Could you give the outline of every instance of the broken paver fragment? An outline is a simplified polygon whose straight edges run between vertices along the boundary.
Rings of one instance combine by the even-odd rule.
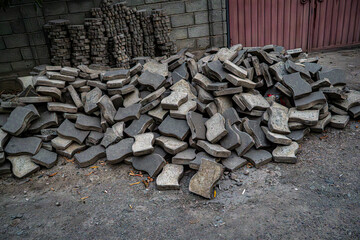
[[[163,95],[166,89],[164,88],[166,87],[162,87],[157,90],[149,94],[140,101],[140,104],[143,106],[157,99],[162,95]]]
[[[11,155],[20,155],[27,154],[34,155],[38,152],[41,147],[42,143],[42,139],[35,137],[28,137],[24,138],[16,137],[12,136],[14,137],[11,137],[4,150],[6,154]]]
[[[197,73],[193,79],[194,84],[195,83],[207,91],[213,91],[225,89],[228,87],[228,83],[226,82],[214,82],[204,75],[200,73]]]
[[[157,107],[149,111],[147,114],[153,118],[157,122],[161,122],[165,119],[164,118],[168,113],[168,111],[167,110],[163,110],[161,106],[162,105],[158,105]]]
[[[242,93],[239,95],[242,102],[250,112],[252,110],[254,109],[259,110],[265,110],[271,106],[269,104],[263,96],[259,94],[247,93]]]
[[[47,128],[53,126],[57,126],[58,124],[58,118],[56,113],[52,112],[44,111],[46,112],[41,113],[40,118],[37,119],[33,121],[28,129],[29,131],[33,132],[37,132],[41,130],[42,129]]]
[[[28,176],[35,172],[37,172],[40,168],[40,167],[31,161],[31,156],[29,155],[21,155],[17,156],[8,156],[7,158],[11,163],[12,167],[12,171],[15,177],[16,176],[18,178],[23,178]]]
[[[180,140],[184,140],[186,138],[190,131],[190,129],[186,121],[187,120],[177,119],[173,118],[169,116],[167,116],[163,122],[159,125],[158,129],[161,134],[165,136],[174,137]]]
[[[55,153],[42,148],[41,148],[38,153],[31,158],[33,162],[34,162],[39,165],[43,166],[47,168],[51,168],[56,164],[57,160],[57,154]]]
[[[5,144],[7,141],[10,135],[4,131],[0,128],[0,152],[4,151],[4,148]]]
[[[217,113],[214,115],[208,120],[205,123],[206,129],[207,127],[206,133],[206,137],[209,142],[214,143],[218,142],[221,139],[228,133],[226,129],[225,128],[225,118],[219,113]]]
[[[65,149],[61,150],[60,149],[56,150],[57,153],[62,156],[66,157],[70,159],[75,155],[75,153],[79,152],[85,149],[86,149],[86,145],[76,143],[72,143],[70,146]]]
[[[159,74],[150,72],[151,71],[145,70],[140,76],[138,79],[138,82],[143,85],[149,87],[150,87],[154,90],[156,90],[163,86],[165,82],[166,78],[163,76]]]
[[[303,124],[311,126],[312,125],[316,125],[319,119],[319,110],[313,109],[315,110],[298,110],[295,108],[291,108],[289,111],[289,121],[292,122],[296,122],[303,123]]]
[[[94,117],[83,114],[79,114],[79,115],[76,120],[75,127],[82,130],[88,130],[93,131],[102,132],[102,128],[100,122],[100,118],[98,117]]]
[[[187,123],[190,128],[191,132],[191,136],[193,140],[198,140],[200,139],[205,140],[206,129],[205,124],[205,120],[202,115],[193,111],[189,111],[186,116]]]
[[[2,127],[2,130],[16,136],[20,135],[21,133],[25,131],[29,124],[31,120],[32,120],[37,117],[33,110],[23,107],[16,107],[11,113],[6,122]]]
[[[253,148],[254,149],[251,149],[242,157],[246,159],[257,168],[258,168],[268,163],[272,160],[272,156],[271,153],[265,150],[259,149],[261,150],[257,150]]]
[[[77,129],[75,126],[75,124],[71,122],[67,119],[65,119],[65,121],[61,124],[57,130],[58,135],[64,138],[67,138],[72,140],[80,144],[82,144],[90,132]]]
[[[221,161],[220,160],[219,158],[215,158],[212,156],[211,156],[205,152],[198,152],[194,160],[190,161],[189,166],[190,168],[195,170],[199,170],[202,160],[202,159],[206,159],[210,161],[217,162]]]
[[[345,72],[341,69],[333,69],[329,71],[321,71],[317,74],[319,74],[319,78],[320,80],[326,78],[330,80],[330,81],[333,86],[340,85],[345,85],[346,83],[346,76]]]
[[[277,144],[284,145],[290,145],[292,141],[284,135],[276,133],[271,132],[267,127],[263,126],[261,127],[266,136],[267,139],[272,142]]]
[[[180,189],[180,185],[179,182],[182,177],[184,172],[184,168],[182,165],[172,164],[166,164],[163,168],[162,172],[157,176],[156,181],[156,186],[158,190],[176,190]]]
[[[311,93],[312,91],[312,89],[309,83],[304,80],[300,75],[300,73],[296,72],[298,73],[295,73],[284,76],[283,81],[283,82],[287,88],[288,87],[291,91],[294,98],[294,99],[298,99]]]
[[[124,159],[133,155],[132,148],[133,143],[134,145],[134,139],[132,138],[126,138],[115,144],[108,147],[107,146],[106,152],[107,162],[111,164],[114,164],[122,162]]]
[[[102,115],[105,120],[111,125],[115,123],[114,121],[114,117],[116,113],[116,110],[112,102],[108,96],[107,95],[103,95],[98,101],[97,104],[100,109]]]
[[[63,103],[57,102],[49,102],[48,104],[47,102],[47,107],[48,111],[60,112],[69,113],[77,113],[78,110],[76,106],[72,104]]]
[[[249,120],[246,118],[244,119],[243,120],[243,126],[245,131],[254,139],[256,148],[261,148],[270,147],[271,143],[267,140],[266,136],[260,126],[261,118],[259,118],[255,120]]]
[[[240,78],[246,78],[248,73],[247,70],[240,66],[239,66],[228,60],[225,60],[223,65],[225,69],[226,69],[235,75]]]
[[[137,103],[124,108],[119,108],[114,118],[115,121],[121,121],[126,122],[131,120],[135,120],[140,118],[140,114],[141,104]]]
[[[295,130],[291,131],[291,133],[285,136],[287,137],[294,141],[301,141],[304,137],[304,136],[310,132],[310,128],[303,128],[305,129]]]
[[[299,147],[298,143],[294,142],[293,142],[288,146],[278,146],[274,149],[272,153],[274,161],[276,162],[287,163],[296,163],[297,161],[296,153],[298,152]]]
[[[68,92],[69,92],[72,99],[77,108],[79,109],[83,108],[83,104],[78,94],[72,85],[69,85],[67,88]]]
[[[104,147],[100,145],[96,145],[89,148],[84,151],[75,154],[74,157],[77,164],[81,167],[87,167],[92,165],[98,160],[105,157],[106,156]]]
[[[222,160],[222,164],[224,165],[226,169],[230,171],[234,171],[244,166],[248,163],[246,159],[243,158],[238,156],[233,152],[232,152],[229,158],[224,159]]]
[[[255,142],[251,136],[248,133],[240,131],[235,125],[234,128],[237,133],[240,137],[241,141],[241,145],[234,150],[237,152],[238,156],[243,156],[248,150],[252,148],[252,147],[255,143]]]
[[[289,121],[288,112],[288,108],[279,104],[278,105],[275,101],[273,103],[269,109],[267,110],[269,115],[268,126],[270,130],[271,131],[275,133],[284,134],[289,134],[290,130],[288,126],[288,119]]]
[[[287,60],[285,63],[285,67],[288,72],[291,73],[299,73],[303,79],[307,81],[309,84],[313,82],[313,81],[309,72],[303,67],[297,64],[290,60]]]
[[[346,94],[347,96],[348,97],[344,100],[337,100],[333,102],[334,105],[342,109],[343,110],[347,111],[351,108],[360,105],[360,93],[359,91],[351,90]]]
[[[107,147],[112,144],[117,142],[121,140],[122,136],[119,135],[114,129],[115,128],[107,128],[102,139],[100,144],[106,148]]]
[[[72,141],[73,140],[69,139],[63,138],[59,136],[51,140],[51,143],[53,147],[57,150],[63,150],[67,148],[71,145]]]
[[[128,78],[130,75],[130,71],[127,69],[118,69],[120,70],[106,71],[106,72],[101,74],[101,77],[103,81],[107,81],[117,79],[121,79]]]
[[[221,146],[225,148],[225,149],[232,150],[240,146],[241,142],[241,141],[240,137],[235,129],[234,130],[235,125],[231,125],[229,120],[227,120],[225,124],[225,126],[227,133],[219,142]]]
[[[332,115],[330,113],[328,116],[318,121],[316,125],[310,127],[311,131],[318,132],[322,132],[324,131],[326,126],[330,123]]]
[[[175,164],[185,165],[189,165],[190,161],[194,160],[196,156],[196,152],[195,154],[196,149],[192,148],[189,148],[185,150],[178,153],[173,157],[172,158],[172,163]]]
[[[350,119],[350,117],[349,116],[339,115],[333,115],[331,118],[330,122],[330,126],[336,128],[342,129],[345,128],[348,123]]]
[[[232,152],[224,148],[218,144],[212,144],[208,142],[203,140],[199,140],[197,143],[198,146],[203,149],[209,154],[212,156],[222,158],[226,158],[230,156]]]
[[[205,159],[203,159],[198,172],[191,178],[189,186],[189,191],[205,198],[211,199],[214,198],[214,189],[213,189],[215,185],[222,175],[224,170],[224,168],[221,164]]]
[[[155,153],[151,154],[132,158],[132,164],[135,169],[147,172],[150,176],[151,177],[156,177],[162,169],[165,166],[166,162],[163,157]]]
[[[149,154],[153,152],[154,150],[153,143],[154,145],[155,139],[154,133],[142,133],[144,134],[139,134],[134,136],[135,140],[134,144],[132,146],[133,155],[135,156],[139,156]]]
[[[145,132],[145,131],[154,121],[150,116],[146,115],[141,115],[141,117],[137,120],[133,120],[133,121],[124,131],[128,136],[133,137],[136,135],[140,134]]]
[[[84,110],[87,114],[89,114],[93,113],[98,110],[98,106],[97,103],[101,97],[102,95],[102,91],[97,87],[95,88],[86,94],[86,99],[85,103]]]
[[[179,107],[181,105],[187,101],[188,99],[188,94],[184,92],[177,91],[173,91],[170,95],[161,100],[161,107],[165,110],[177,110]]]
[[[317,92],[312,92],[312,93],[304,97],[295,100],[295,105],[297,109],[301,110],[305,110],[310,108],[318,104],[322,104],[326,103],[326,98],[322,92],[320,91],[315,91]]]
[[[247,88],[252,89],[256,87],[256,83],[246,78],[241,78],[231,74],[228,74],[226,77],[227,80],[235,86]]]
[[[185,150],[188,146],[189,145],[185,142],[172,137],[161,136],[156,138],[155,143],[163,148],[166,152],[170,154],[175,155],[180,152]]]

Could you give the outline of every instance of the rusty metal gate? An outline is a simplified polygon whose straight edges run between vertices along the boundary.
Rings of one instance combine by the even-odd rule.
[[[312,51],[316,50],[356,45],[360,44],[360,0],[229,0],[228,8],[229,14],[230,45],[241,43],[245,46],[260,46],[268,44],[275,44],[284,46],[288,49],[301,47],[304,50]]]

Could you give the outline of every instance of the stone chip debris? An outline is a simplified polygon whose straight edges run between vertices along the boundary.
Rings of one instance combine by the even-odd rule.
[[[243,48],[240,44],[233,48],[212,49],[196,57],[185,49],[174,54],[172,47],[168,44],[166,18],[162,10],[136,12],[122,3],[107,5],[108,1],[101,1],[108,7],[92,9],[91,14],[96,17],[87,19],[84,27],[70,26],[70,36],[62,34],[56,35],[56,31],[66,31],[69,21],[53,20],[47,30],[50,37],[53,66],[46,66],[42,72],[33,77],[34,86],[29,86],[25,93],[1,95],[0,124],[0,173],[11,172],[18,178],[26,177],[43,167],[50,168],[56,165],[57,157],[73,158],[78,166],[87,168],[101,158],[108,164],[131,164],[137,170],[146,172],[154,181],[158,190],[179,189],[183,183],[179,179],[190,171],[197,171],[190,180],[189,191],[208,199],[214,198],[214,187],[224,172],[236,171],[247,165],[259,168],[269,163],[294,163],[298,161],[296,154],[302,148],[298,143],[310,132],[323,132],[328,127],[345,128],[351,119],[360,117],[360,93],[345,86],[343,71],[324,69],[317,60],[307,63],[307,55],[301,51],[283,51],[283,47]],[[75,44],[89,47],[90,51],[83,49],[75,53],[82,58],[72,59],[71,46],[53,40],[74,41],[79,36],[87,36]],[[103,25],[103,19],[117,19],[125,16],[131,21],[139,24],[130,31],[125,23],[117,22],[125,28],[120,30],[114,24]],[[158,23],[155,28],[149,29],[141,21]],[[136,31],[146,28],[146,49],[142,43],[145,31]],[[100,44],[103,37],[111,46]],[[56,47],[64,50],[62,55],[56,53]],[[154,58],[159,51],[165,55]],[[142,57],[145,52],[152,57]],[[150,49],[159,48],[156,52]]]

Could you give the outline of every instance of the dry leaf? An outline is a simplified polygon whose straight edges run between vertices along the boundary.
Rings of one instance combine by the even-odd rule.
[[[90,197],[88,196],[84,197],[82,197],[81,200],[84,200]]]
[[[48,176],[48,177],[52,177],[58,174],[58,172],[54,172],[56,173],[53,173],[49,175]]]
[[[94,173],[94,171],[91,172],[87,173],[89,174],[85,174],[85,176],[88,176]]]
[[[214,198],[216,198],[216,194],[217,194],[215,189],[214,192]]]
[[[141,183],[139,180],[138,182],[132,183],[131,182],[130,186],[136,185]]]
[[[98,166],[92,166],[89,168],[94,169],[98,168]]]
[[[328,135],[325,135],[323,136],[318,137],[322,140],[328,138]]]

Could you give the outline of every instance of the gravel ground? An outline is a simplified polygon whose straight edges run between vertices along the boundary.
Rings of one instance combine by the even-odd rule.
[[[298,163],[293,165],[271,163],[259,169],[245,167],[231,175],[225,175],[216,188],[217,197],[209,201],[188,192],[189,180],[195,172],[187,170],[181,182],[181,191],[157,191],[153,182],[147,191],[143,184],[129,185],[145,178],[127,175],[132,168],[124,164],[113,166],[97,163],[98,168],[79,169],[74,163],[61,159],[57,166],[49,170],[43,170],[26,179],[16,179],[8,176],[0,178],[0,239],[7,239],[188,239],[356,239],[360,239],[360,122],[352,120],[344,130],[328,128],[323,134],[309,134],[300,144]],[[360,89],[360,48],[342,51],[310,54],[320,57],[320,63],[331,68],[341,68],[347,71],[347,80],[351,88]]]

